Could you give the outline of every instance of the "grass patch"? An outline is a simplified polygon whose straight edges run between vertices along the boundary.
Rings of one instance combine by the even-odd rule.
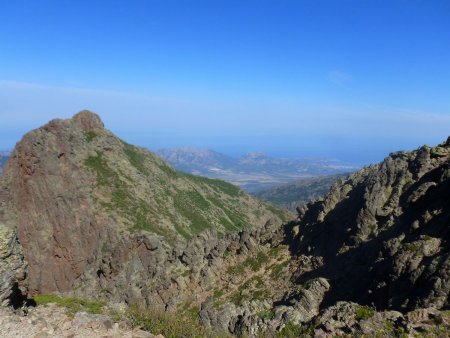
[[[279,264],[275,264],[271,266],[271,271],[270,275],[272,279],[278,280],[283,276],[283,272],[289,265],[289,260],[287,260]]]
[[[238,264],[233,266],[228,267],[226,271],[227,273],[227,274],[235,276],[244,274],[246,269],[245,268],[242,264]]]
[[[232,184],[219,179],[213,179],[201,176],[196,176],[191,174],[185,173],[179,173],[183,176],[194,182],[207,185],[211,187],[215,190],[226,194],[232,197],[236,197],[240,196],[244,194],[240,188]]]
[[[140,152],[138,148],[123,141],[122,140],[123,146],[123,150],[128,159],[132,166],[134,166],[139,172],[143,174],[148,175],[149,173],[145,165],[145,160],[146,156]]]
[[[282,337],[285,338],[294,338],[299,337],[302,335],[303,331],[300,325],[294,324],[292,322],[288,322],[283,328],[276,336],[280,338]]]
[[[269,257],[263,252],[259,251],[256,257],[249,257],[243,262],[244,266],[248,266],[252,270],[255,272],[259,271],[263,265],[267,263],[269,261]]]
[[[195,188],[194,190],[185,192],[186,196],[186,198],[190,200],[195,206],[204,211],[205,211],[209,210],[210,204]]]
[[[185,312],[178,312],[174,313],[158,311],[152,308],[145,310],[141,309],[136,306],[131,306],[126,313],[126,317],[133,327],[139,327],[156,335],[160,334],[167,338],[174,338],[183,337],[187,338],[214,337],[231,337],[228,333],[215,332],[203,326],[199,323],[198,308],[194,308]]]
[[[272,205],[267,203],[265,203],[266,208],[271,211],[271,212],[277,216],[284,222],[288,222],[291,220],[289,216],[288,212],[287,212]]]
[[[408,251],[416,253],[421,251],[421,247],[420,243],[416,242],[412,242],[410,243],[406,243],[404,244],[404,248]]]
[[[101,186],[106,186],[110,185],[110,183],[117,175],[108,165],[106,160],[101,152],[97,152],[97,156],[89,156],[84,162],[84,164],[95,172],[97,177],[97,184]]]
[[[245,282],[240,285],[237,290],[230,295],[229,300],[238,306],[241,306],[244,300],[263,300],[271,298],[271,292],[264,287],[263,279],[259,276],[255,276],[245,281]]]
[[[86,138],[86,141],[89,143],[91,143],[94,139],[95,138],[99,135],[93,131],[88,131],[90,132],[85,132],[84,134]]]
[[[275,312],[272,310],[265,310],[257,313],[257,315],[260,319],[265,320],[272,320],[275,316]]]
[[[371,308],[364,306],[358,306],[358,307],[355,313],[355,320],[360,321],[358,320],[363,320],[368,319],[374,316],[374,310],[371,309]]]
[[[239,264],[239,263],[233,266],[228,267],[227,272],[228,274],[233,275],[240,275],[244,274],[247,270],[248,269],[250,269],[255,272],[259,271],[263,265],[267,264],[269,260],[269,256],[260,250],[257,255],[254,257],[247,257],[243,262]]]
[[[178,214],[187,219],[190,223],[190,227],[193,233],[198,233],[202,231],[211,227],[211,223],[204,217],[200,208],[205,207],[204,201],[206,204],[207,202],[203,199],[200,205],[197,205],[198,200],[191,201],[190,197],[192,192],[179,191],[174,198],[174,206]],[[200,195],[197,191],[197,194],[193,193],[198,199]]]
[[[37,305],[46,305],[52,303],[58,306],[67,308],[67,313],[71,318],[76,313],[80,311],[84,311],[91,314],[102,314],[105,304],[104,302],[93,301],[89,301],[81,299],[75,298],[66,298],[55,295],[38,295],[34,297],[34,301],[35,301]]]

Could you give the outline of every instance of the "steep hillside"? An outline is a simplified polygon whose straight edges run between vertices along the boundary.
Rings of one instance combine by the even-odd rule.
[[[209,228],[223,234],[241,229],[262,226],[269,221],[281,224],[282,213],[245,194],[238,188],[222,181],[189,175],[178,172],[155,155],[144,149],[133,146],[119,139],[106,129],[97,115],[87,111],[82,111],[69,120],[54,120],[41,128],[31,131],[17,144],[5,168],[1,182],[1,205],[0,222],[11,228],[15,228],[29,266],[27,280],[29,291],[33,293],[71,290],[75,284],[90,285],[93,292],[100,288],[99,279],[105,272],[98,266],[120,256],[121,271],[114,271],[115,275],[125,273],[127,264],[133,264],[132,253],[143,249],[138,244],[149,241],[154,244],[146,244],[146,250],[153,251],[155,246],[169,252],[171,246],[177,246]],[[117,293],[116,286],[111,286],[112,292]],[[130,281],[124,276],[124,284]]]
[[[313,200],[324,197],[330,190],[331,186],[341,179],[343,179],[349,175],[347,174],[339,174],[341,175],[323,176],[308,178],[285,184],[254,193],[253,195],[263,200],[271,203],[280,207],[288,209],[295,213],[297,207]]]

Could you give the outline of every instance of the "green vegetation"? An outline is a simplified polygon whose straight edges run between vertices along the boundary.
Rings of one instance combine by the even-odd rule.
[[[84,162],[86,166],[90,168],[96,173],[97,177],[97,184],[101,186],[108,186],[112,178],[118,175],[108,166],[108,165],[106,160],[101,152],[97,152],[97,156],[89,156]]]
[[[144,155],[140,153],[138,148],[123,141],[122,140],[123,146],[123,150],[132,165],[140,172],[144,174],[148,174],[148,172],[145,166],[145,157]]]
[[[224,295],[224,291],[221,289],[214,289],[213,293],[213,297],[216,298],[220,298]]]
[[[289,260],[286,260],[281,263],[272,265],[270,268],[271,268],[271,272],[270,275],[272,279],[278,280],[283,276],[283,272],[289,265]]]
[[[269,204],[265,204],[266,208],[272,212],[274,214],[280,218],[283,222],[287,222],[291,220],[292,216],[291,218],[289,214],[287,211],[283,211],[283,210]]]
[[[396,326],[393,322],[389,320],[385,320],[383,324],[383,328],[382,328],[380,333],[380,337],[396,337],[407,338],[408,336],[403,328]],[[449,332],[447,330],[442,333],[447,332]],[[437,337],[441,335],[436,335],[436,337]]]
[[[103,313],[105,302],[88,301],[76,298],[65,298],[55,295],[49,295],[38,295],[34,297],[34,301],[35,301],[37,305],[46,305],[52,303],[58,306],[67,308],[67,314],[72,317],[76,313],[80,311],[84,311],[91,314],[98,314]]]
[[[358,306],[358,307],[355,314],[355,320],[360,321],[358,320],[363,320],[371,318],[374,314],[374,310],[368,307],[364,306]]]
[[[139,327],[156,335],[161,334],[167,338],[174,338],[183,337],[187,338],[214,337],[230,337],[230,335],[226,333],[214,332],[200,325],[198,318],[198,308],[194,308],[185,312],[178,312],[174,313],[168,312],[158,311],[152,308],[145,310],[141,309],[136,306],[131,306],[127,311],[125,315],[133,327]]]
[[[257,313],[257,315],[260,319],[265,320],[270,320],[274,318],[275,316],[275,312],[272,310],[265,310]]]
[[[210,204],[195,188],[194,190],[188,191],[183,192],[185,199],[189,200],[191,202],[202,211],[206,211],[210,209]]]
[[[411,242],[409,243],[405,243],[404,246],[405,249],[411,252],[419,252],[421,249],[421,244],[417,242]]]
[[[93,141],[93,139],[97,137],[98,135],[94,131],[84,132],[87,142],[89,142],[89,143]]]
[[[250,269],[255,272],[260,270],[263,265],[267,263],[269,259],[268,255],[261,251],[259,251],[257,255],[254,257],[251,256],[246,258],[242,263],[231,266],[227,269],[227,273],[231,275],[240,275],[244,274],[247,269]]]
[[[271,297],[271,292],[264,287],[263,279],[259,276],[254,276],[243,283],[239,285],[238,289],[229,296],[229,300],[238,306],[242,305],[244,300],[262,300],[267,299]]]
[[[121,141],[122,155],[129,163],[128,167],[134,168],[139,173],[147,177],[150,182],[146,182],[141,189],[135,176],[122,172],[122,165],[123,161],[116,163],[106,154],[99,150],[85,159],[84,163],[97,177],[96,183],[100,193],[93,195],[104,209],[121,218],[129,227],[133,231],[147,230],[165,237],[169,242],[174,243],[179,235],[185,239],[189,239],[194,235],[215,226],[221,226],[222,232],[231,232],[250,226],[250,219],[246,213],[250,216],[253,210],[246,211],[248,197],[236,186],[220,180],[180,173],[145,150]],[[94,132],[85,133],[86,139],[90,141],[99,136]],[[257,269],[258,261],[249,261],[250,269]],[[267,207],[272,210],[279,214],[279,210]],[[262,214],[264,208],[259,207]]]
[[[227,274],[235,276],[243,275],[245,272],[245,266],[242,264],[238,264],[233,266],[228,267],[227,271]]]
[[[279,245],[276,247],[272,247],[269,251],[269,256],[273,258],[278,257],[286,247],[287,246]]]
[[[230,231],[230,232],[235,230],[239,228],[237,227],[226,218],[223,217],[219,219],[220,224],[227,230],[225,231]]]
[[[183,176],[194,182],[207,185],[211,187],[217,191],[224,193],[232,197],[238,197],[244,194],[240,188],[230,183],[217,179],[213,179],[201,176],[197,176],[185,173],[179,173]]]
[[[249,257],[244,261],[244,265],[249,266],[254,272],[259,271],[263,264],[264,264],[268,262],[269,261],[269,257],[264,253],[265,252],[259,251],[256,257]]]
[[[202,206],[207,208],[209,205],[198,192],[189,192],[181,191],[177,193],[174,199],[174,205],[177,212],[178,213],[185,218],[190,221],[190,228],[194,233],[198,233],[206,229],[211,227],[211,223],[204,217],[201,211]],[[195,196],[196,200],[191,200],[191,196]],[[195,204],[200,200],[200,205]]]
[[[101,152],[97,152],[97,155],[88,157],[84,162],[86,166],[93,170],[97,176],[97,186],[102,187],[109,187],[112,189],[110,202],[102,204],[108,210],[117,211],[132,223],[132,229],[137,230],[148,230],[167,237],[170,241],[170,235],[167,230],[154,225],[151,220],[157,212],[151,208],[148,204],[132,195],[126,182],[124,182],[116,172],[110,168],[105,158]]]
[[[287,338],[294,338],[299,337],[301,336],[303,332],[301,326],[299,325],[294,324],[290,322],[289,321],[277,335],[277,337],[282,338],[280,337]]]

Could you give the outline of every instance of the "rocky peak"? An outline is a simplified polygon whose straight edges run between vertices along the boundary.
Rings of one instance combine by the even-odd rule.
[[[89,132],[99,128],[104,128],[104,125],[100,117],[96,114],[88,110],[83,110],[73,116],[72,120],[79,125],[84,132]]]

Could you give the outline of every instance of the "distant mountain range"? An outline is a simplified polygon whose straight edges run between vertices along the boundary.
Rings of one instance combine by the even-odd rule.
[[[175,148],[171,149],[162,149],[155,151],[158,155],[171,164],[178,170],[189,173],[214,178],[222,179],[239,186],[248,192],[254,193],[278,185],[306,178],[347,173],[356,170],[357,166],[346,164],[337,160],[320,158],[277,158],[271,157],[262,153],[249,153],[236,158],[211,150],[206,149],[186,148]]]

